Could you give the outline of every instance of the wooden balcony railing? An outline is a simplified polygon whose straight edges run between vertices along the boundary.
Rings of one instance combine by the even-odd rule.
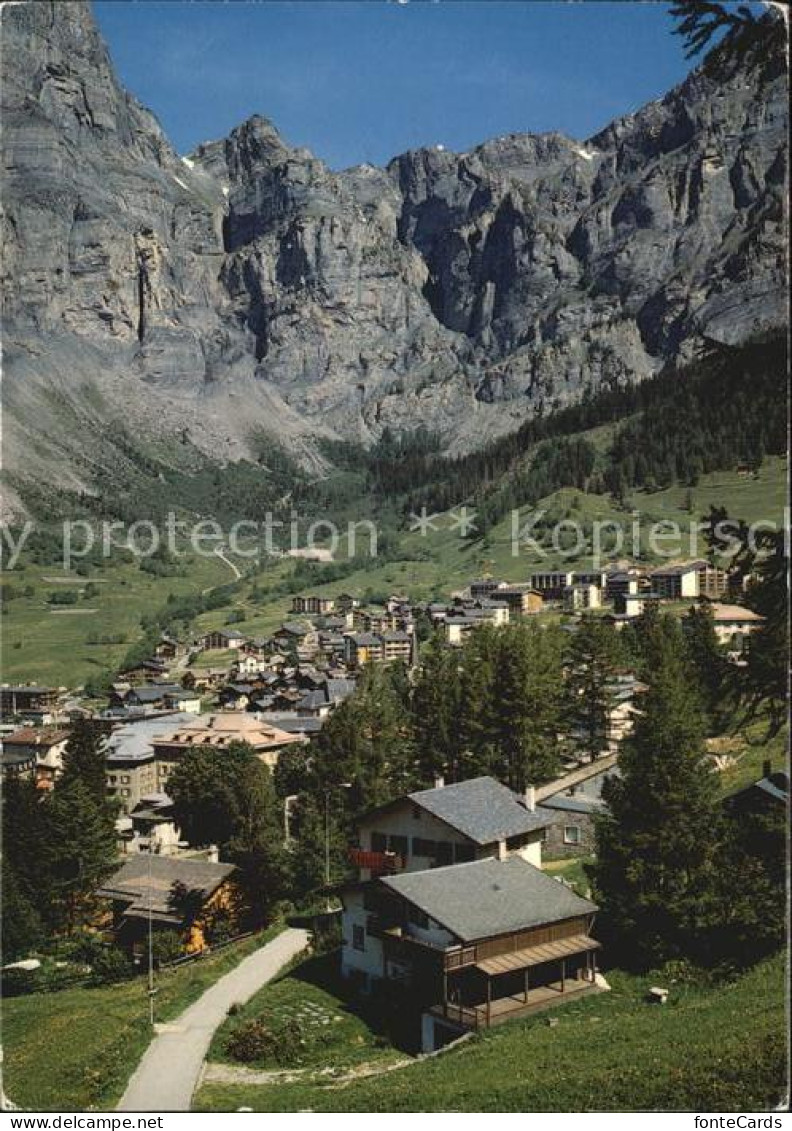
[[[405,866],[404,858],[396,853],[386,852],[377,852],[356,847],[348,848],[348,858],[355,867],[369,869],[374,875],[391,873],[403,870]]]

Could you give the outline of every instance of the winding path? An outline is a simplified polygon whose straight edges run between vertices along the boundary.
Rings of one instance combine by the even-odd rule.
[[[308,935],[304,930],[288,929],[244,960],[233,970],[222,977],[172,1023],[160,1027],[159,1033],[150,1044],[117,1107],[119,1111],[144,1112],[188,1111],[213,1034],[225,1018],[232,1003],[244,1003],[307,945]]]

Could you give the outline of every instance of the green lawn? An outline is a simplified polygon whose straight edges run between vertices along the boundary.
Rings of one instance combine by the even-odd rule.
[[[616,970],[608,974],[613,991],[566,1004],[557,1009],[558,1026],[548,1027],[546,1014],[501,1026],[440,1056],[372,1078],[355,1080],[342,1086],[320,1078],[265,1085],[204,1084],[195,1102],[198,1111],[232,1111],[243,1105],[258,1111],[327,1111],[350,1112],[441,1111],[503,1112],[670,1111],[750,1112],[766,1110],[779,1102],[786,1086],[785,964],[781,955],[758,966],[736,982],[705,989],[672,985],[667,1006],[650,1005],[644,997],[652,979],[631,977]]]
[[[724,753],[731,761],[719,773],[719,789],[722,795],[726,796],[760,779],[763,775],[764,762],[768,760],[775,771],[785,768],[789,736],[787,728],[768,738],[766,721],[760,718],[733,736],[727,735],[711,741],[710,746],[716,753]]]
[[[5,1090],[13,1101],[28,1110],[108,1110],[115,1104],[150,1040],[146,978],[139,978],[112,986],[74,989],[7,999],[2,1002]],[[277,926],[194,963],[159,975],[156,1002],[156,1021],[171,1021],[220,977],[281,929]]]
[[[584,869],[585,865],[593,862],[594,856],[584,856],[582,857],[543,861],[542,869],[549,874],[562,877],[573,886],[577,893],[584,897],[589,897],[590,883]]]
[[[193,556],[185,561],[185,576],[158,577],[141,570],[136,562],[111,561],[84,577],[67,574],[56,566],[41,566],[27,560],[22,569],[0,572],[0,582],[20,595],[4,602],[3,626],[3,678],[6,682],[29,681],[74,688],[86,679],[118,666],[129,647],[141,637],[140,619],[142,614],[156,611],[166,603],[169,594],[189,594],[234,580],[227,566],[217,559]],[[50,593],[73,589],[81,593],[76,605],[62,606],[48,604]],[[96,592],[84,593],[89,584]]]
[[[297,964],[280,978],[264,987],[237,1013],[230,1017],[214,1036],[208,1060],[265,1069],[294,1068],[327,1068],[346,1069],[361,1063],[387,1064],[404,1057],[392,1048],[384,1037],[373,1032],[359,1014],[350,1010],[344,1000],[345,994],[339,982],[337,953],[310,958]],[[279,1039],[275,1048],[251,1060],[240,1060],[229,1050],[229,1042],[252,1022],[259,1021]]]

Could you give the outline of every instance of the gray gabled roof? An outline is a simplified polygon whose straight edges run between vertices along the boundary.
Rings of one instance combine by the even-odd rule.
[[[511,857],[503,861],[490,859],[380,878],[380,883],[418,908],[465,943],[480,939],[592,913],[597,910],[596,905],[578,896],[566,886],[519,857]]]
[[[134,917],[145,914],[150,910],[159,918],[170,919],[178,923],[182,917],[173,906],[174,885],[183,885],[187,892],[198,894],[205,900],[236,870],[235,866],[190,858],[153,856],[142,854],[130,857],[97,889],[95,894],[125,903],[124,914]]]
[[[408,795],[412,802],[439,818],[477,844],[484,845],[546,827],[549,822],[546,815],[527,809],[513,792],[490,777],[480,777],[438,788],[416,792]]]

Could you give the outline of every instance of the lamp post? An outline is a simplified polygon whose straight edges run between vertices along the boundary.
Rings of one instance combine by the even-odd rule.
[[[148,866],[148,983],[149,1017],[150,1026],[154,1028],[154,1000],[156,992],[154,984],[153,941],[153,871],[152,860],[155,848],[152,830],[149,835]]]
[[[329,816],[329,806],[330,796],[333,790],[331,787],[324,789],[325,815],[324,813],[325,821],[325,887],[329,889],[330,881],[330,839]],[[341,789],[350,789],[352,785],[351,781],[346,783],[342,783],[336,788]],[[326,896],[326,910],[329,914],[331,910],[329,891]]]

